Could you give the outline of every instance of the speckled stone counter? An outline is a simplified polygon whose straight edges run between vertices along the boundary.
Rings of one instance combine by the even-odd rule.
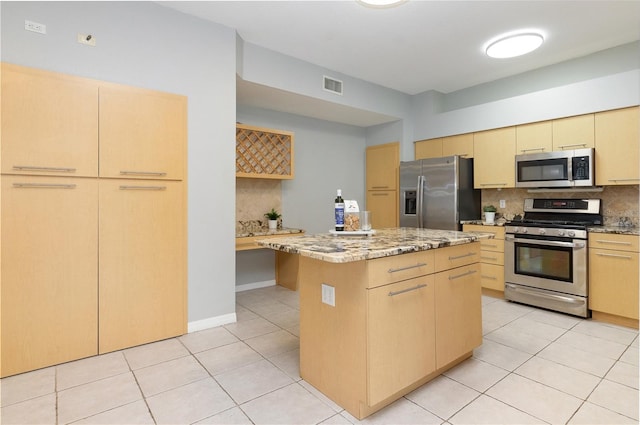
[[[611,226],[594,226],[592,227],[588,227],[588,232],[595,233],[621,234],[630,235],[640,235],[640,227],[633,227]]]
[[[378,258],[426,250],[470,243],[486,238],[492,238],[493,234],[488,234],[428,229],[406,228],[390,228],[386,229],[377,229],[374,235],[336,235],[329,233],[304,235],[290,238],[273,238],[255,241],[263,247],[334,263],[344,263]]]

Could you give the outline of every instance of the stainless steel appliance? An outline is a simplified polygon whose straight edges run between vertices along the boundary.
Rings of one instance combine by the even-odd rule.
[[[527,188],[572,187],[585,187],[594,186],[594,148],[581,149],[542,153],[516,155],[516,187]]]
[[[525,199],[523,219],[507,223],[505,230],[505,299],[583,317],[589,317],[588,300],[588,276],[587,227],[602,224],[601,199]]]
[[[480,190],[473,189],[473,160],[450,155],[449,157],[426,159],[400,163],[400,227],[414,227],[449,230],[461,230],[460,220],[480,220]]]

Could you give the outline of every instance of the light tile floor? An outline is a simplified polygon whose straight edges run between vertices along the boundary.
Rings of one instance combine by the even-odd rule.
[[[576,318],[483,296],[483,345],[475,351],[473,357],[363,421],[357,420],[300,378],[298,371],[299,357],[298,294],[280,287],[270,287],[237,293],[237,323],[193,333],[176,338],[73,362],[3,379],[1,383],[1,424],[296,424],[541,424],[638,424],[638,331]]]

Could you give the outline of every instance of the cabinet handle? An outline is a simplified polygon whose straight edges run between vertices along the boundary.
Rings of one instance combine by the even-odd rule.
[[[161,172],[141,171],[123,170],[119,172],[122,175],[131,175],[152,176],[165,176],[168,174],[165,172]]]
[[[398,291],[392,291],[388,293],[388,296],[394,296],[408,292],[409,292],[423,288],[428,286],[425,284],[418,284],[417,286]]]
[[[14,165],[13,168],[15,170],[25,171],[56,172],[69,172],[71,173],[76,171],[76,168],[60,167],[50,167],[30,166]]]
[[[599,256],[608,257],[612,257],[626,259],[631,259],[631,257],[629,256],[612,254],[598,253],[596,254]]]
[[[626,245],[628,246],[633,245],[629,242],[620,241],[610,240],[596,240],[597,243],[609,244],[622,245]]]
[[[15,183],[12,185],[16,188],[36,188],[69,189],[75,189],[77,184],[58,184],[36,183]]]
[[[388,269],[388,273],[392,273],[402,271],[408,270],[410,269],[422,267],[427,265],[427,263],[418,263],[415,265],[400,268],[392,269]]]
[[[563,145],[557,147],[560,149],[570,148],[579,147],[586,147],[587,145],[586,143],[580,143],[582,144],[577,144]]]
[[[472,256],[476,255],[475,252],[472,252],[458,256],[450,256],[448,257],[449,261],[455,260]]]
[[[538,148],[522,149],[521,152],[524,153],[532,151],[543,151],[546,149],[543,147],[536,147]]]
[[[481,278],[485,279],[496,280],[497,280],[497,277],[493,276],[485,275],[481,275]]]
[[[453,276],[449,276],[448,280],[454,280],[460,278],[476,273],[476,270],[470,270],[466,272],[458,275]]]
[[[121,185],[119,190],[152,190],[159,191],[166,190],[166,186],[137,186],[125,185]]]

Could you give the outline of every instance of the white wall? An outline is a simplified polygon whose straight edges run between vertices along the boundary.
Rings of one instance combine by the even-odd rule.
[[[188,221],[188,318],[191,328],[204,325],[218,318],[233,320],[235,312],[235,228],[235,167],[235,83],[236,49],[235,31],[176,12],[152,2],[1,2],[1,61],[180,94],[188,96]],[[25,18],[46,25],[47,35],[24,31]],[[96,48],[77,44],[76,37],[77,32],[94,34]]]

